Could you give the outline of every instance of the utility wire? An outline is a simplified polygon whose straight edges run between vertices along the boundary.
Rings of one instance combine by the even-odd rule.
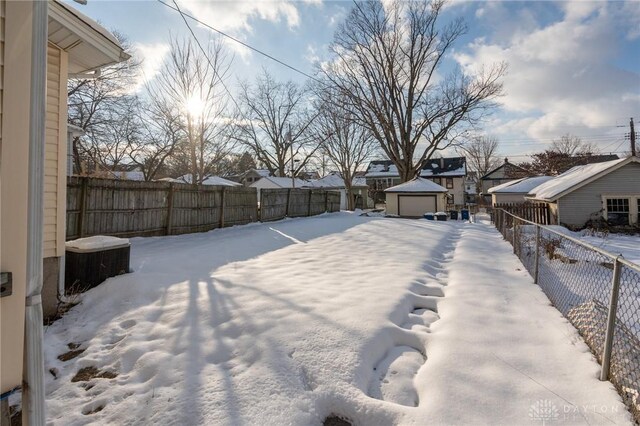
[[[179,12],[186,24],[185,16],[195,21],[221,35],[229,39],[278,63],[302,75],[319,83],[323,83],[316,78],[293,66],[286,63],[281,60],[250,45],[198,19],[193,16],[181,11],[177,4],[174,0],[175,7],[162,0],[156,0],[160,3],[167,7]]]
[[[213,71],[220,81],[223,87],[235,105],[239,112],[241,110],[238,103],[235,99],[222,78],[219,74],[215,66],[213,65],[209,56],[202,46],[199,40],[196,36],[193,30],[186,19],[184,14],[179,7],[176,1],[177,0],[173,0],[175,6],[175,10],[177,10],[195,41],[197,45],[200,49]],[[157,0],[160,1],[162,4],[162,0]]]

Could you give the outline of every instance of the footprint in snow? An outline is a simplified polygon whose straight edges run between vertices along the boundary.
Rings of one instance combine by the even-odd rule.
[[[376,365],[373,379],[369,391],[369,395],[374,398],[406,406],[414,407],[418,406],[419,398],[413,382],[414,378],[418,371],[425,362],[426,358],[420,351],[412,347],[406,346],[397,346],[392,348],[382,360]]]

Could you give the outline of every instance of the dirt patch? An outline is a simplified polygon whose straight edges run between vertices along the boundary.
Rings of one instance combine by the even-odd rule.
[[[332,415],[328,417],[323,421],[323,426],[352,426],[352,424],[347,420],[343,418],[339,417],[335,415]]]
[[[82,413],[85,415],[89,415],[94,414],[101,411],[105,408],[105,405],[104,404],[100,404],[92,408],[86,408],[82,410]]]
[[[71,380],[71,382],[85,382],[91,380],[95,378],[101,378],[112,379],[117,377],[117,373],[112,372],[108,371],[101,371],[93,366],[88,366],[90,367],[85,367],[79,370],[76,374]]]
[[[74,349],[76,350],[71,350],[65,353],[58,356],[58,360],[65,362],[75,358],[81,354],[86,350],[84,349]]]

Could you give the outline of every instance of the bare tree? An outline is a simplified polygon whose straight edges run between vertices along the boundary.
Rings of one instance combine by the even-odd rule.
[[[338,109],[334,108],[335,103],[348,102],[346,98],[339,99],[336,91],[325,89],[321,94],[321,98],[317,103],[316,107],[318,111],[317,118],[313,125],[318,140],[322,141],[320,152],[338,172],[344,182],[347,196],[347,207],[350,211],[355,209],[355,195],[353,191],[353,186],[356,173],[372,156],[376,148],[376,144],[368,130],[354,121],[352,113],[345,113],[350,107],[344,104],[342,108]]]
[[[460,145],[457,149],[466,157],[467,164],[471,170],[476,172],[479,178],[483,176],[493,169],[499,166],[501,161],[497,154],[499,143],[498,139],[493,137],[477,136]]]
[[[81,128],[85,131],[86,136],[74,138],[72,142],[72,151],[75,173],[80,174],[90,172],[87,167],[93,168],[98,165],[109,169],[113,166],[105,162],[111,157],[118,159],[122,158],[123,153],[113,151],[114,147],[119,148],[128,145],[120,139],[128,131],[122,125],[124,121],[131,121],[130,110],[132,104],[135,100],[131,92],[140,71],[141,60],[133,57],[127,61],[112,65],[101,70],[97,77],[80,79],[76,78],[70,78],[68,84],[68,114],[70,123]],[[130,45],[126,37],[114,30],[115,37],[126,50],[130,50]],[[115,136],[118,140],[113,140],[110,136]],[[104,152],[109,153],[105,158]]]
[[[551,146],[550,150],[557,153],[571,156],[578,155],[586,155],[594,153],[596,150],[593,144],[584,142],[577,136],[568,133],[563,135],[558,139],[553,140]]]
[[[154,100],[151,105],[152,113],[170,137],[162,143],[173,147],[169,159],[172,167],[179,172],[190,173],[190,183],[199,184],[208,177],[225,171],[219,166],[227,163],[226,159],[236,146],[230,133],[231,125],[235,120],[229,106],[230,97],[226,89],[224,81],[227,76],[231,61],[226,52],[221,41],[215,40],[207,44],[208,48],[206,56],[191,39],[181,40],[173,38],[171,42],[169,55],[155,79],[147,87],[149,97]]]
[[[147,102],[139,102],[137,112],[139,127],[139,137],[129,150],[129,161],[138,167],[142,171],[146,182],[158,178],[160,174],[166,174],[167,165],[183,139],[183,127],[178,113],[170,106],[163,103],[161,99],[150,98]]]
[[[254,153],[257,160],[275,176],[286,176],[288,171],[296,175],[310,162],[320,145],[312,136],[310,126],[316,116],[308,107],[309,90],[289,81],[284,83],[278,82],[264,69],[262,74],[258,76],[255,85],[242,84],[241,105],[245,120],[237,128],[237,138]]]
[[[506,65],[500,64],[481,70],[472,78],[458,70],[444,76],[440,73],[442,63],[456,41],[467,29],[460,19],[441,28],[439,20],[444,1],[410,1],[392,0],[383,2],[379,1],[356,2],[346,20],[337,30],[331,48],[334,61],[320,69],[326,78],[346,96],[355,109],[354,119],[370,131],[388,157],[397,166],[402,182],[412,179],[435,152],[454,144],[465,127],[473,125],[489,112],[495,98],[501,94],[502,88],[500,81],[506,70]],[[443,77],[438,83],[437,74]]]

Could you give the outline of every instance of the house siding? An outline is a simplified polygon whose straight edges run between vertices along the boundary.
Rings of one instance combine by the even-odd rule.
[[[4,40],[5,18],[5,1],[1,0],[0,3],[0,148],[2,145],[2,114],[3,92],[3,86],[4,64]]]
[[[45,258],[63,255],[64,233],[64,205],[63,201],[66,197],[66,184],[61,177],[65,177],[66,163],[66,69],[63,51],[50,44],[47,53],[47,86],[45,158],[44,183],[44,217],[43,254]]]
[[[0,299],[0,392],[5,393],[22,383],[24,335],[24,327],[27,263],[28,170],[29,154],[29,106],[31,55],[26,52],[31,52],[32,18],[32,2],[8,1],[0,0],[0,5],[4,18],[2,26],[4,36],[2,76],[2,124],[1,128],[2,150],[0,164],[0,181],[11,184],[3,184],[0,189],[0,262],[3,271],[10,271],[13,275],[13,294]]]
[[[492,193],[492,204],[494,205],[500,203],[523,203],[526,201],[524,197],[527,194],[519,193]]]
[[[587,221],[595,216],[600,217],[600,212],[604,207],[602,201],[602,195],[627,195],[631,194],[640,195],[640,164],[636,163],[629,163],[621,168],[602,177],[562,197],[558,201],[558,205],[560,220],[560,224],[576,227],[582,227]]]

